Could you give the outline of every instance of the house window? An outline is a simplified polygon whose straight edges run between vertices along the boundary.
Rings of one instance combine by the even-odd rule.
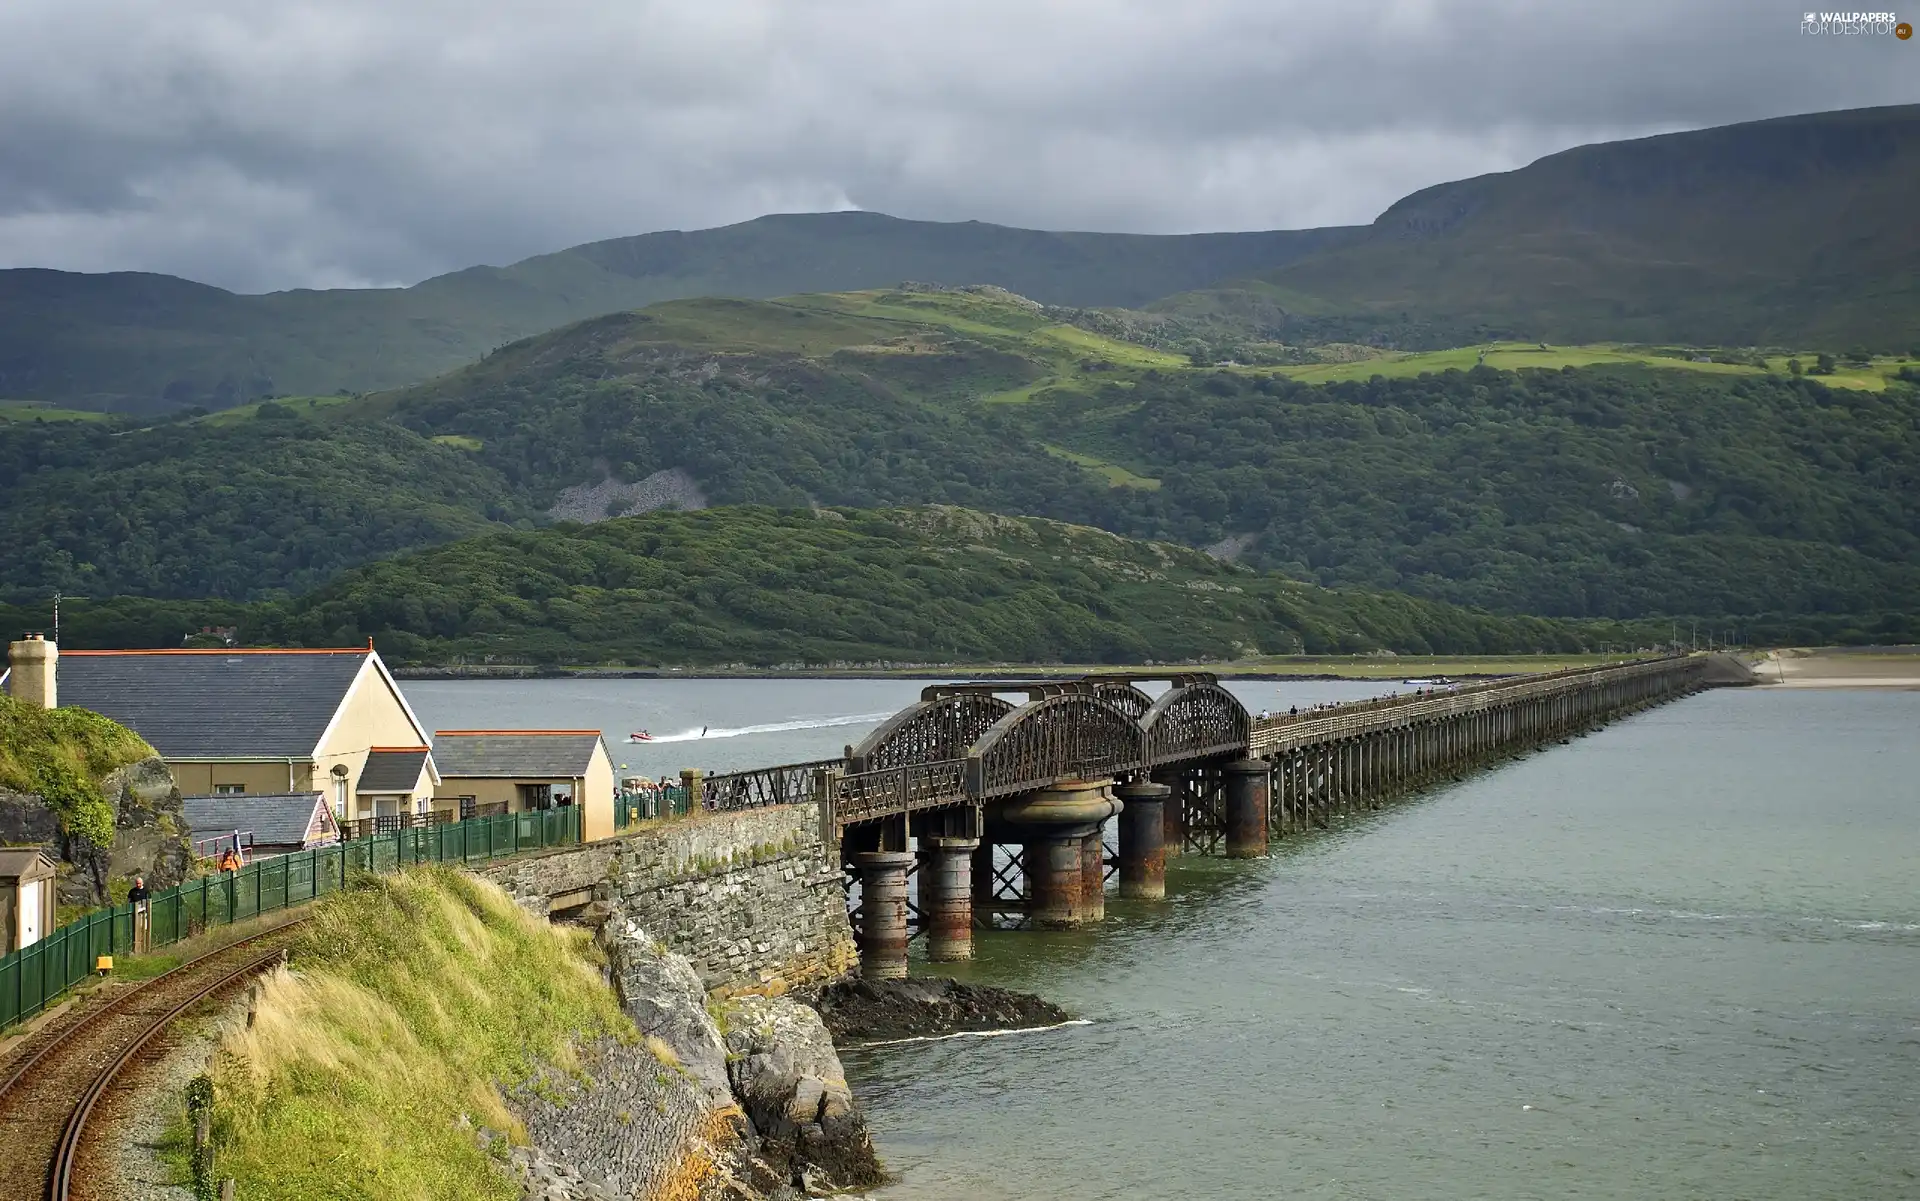
[[[243,795],[246,791],[245,784],[214,784],[213,789],[213,795]]]
[[[458,810],[460,819],[465,820],[475,816],[477,805],[477,795],[461,795],[458,799]]]
[[[541,784],[524,784],[518,785],[523,810],[546,810],[553,806],[552,785],[543,783]]]
[[[333,806],[337,820],[347,820],[349,816],[348,806],[349,802],[348,778],[344,767],[336,767],[331,774],[333,785]]]

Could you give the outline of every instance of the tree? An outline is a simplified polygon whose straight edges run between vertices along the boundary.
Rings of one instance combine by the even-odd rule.
[[[1827,353],[1820,353],[1817,357],[1817,363],[1812,373],[1818,375],[1829,375],[1833,373],[1836,365],[1834,357]]]
[[[1787,362],[1787,366],[1791,375],[1795,377],[1802,376],[1804,370],[1803,365],[1798,358],[1790,358]]]

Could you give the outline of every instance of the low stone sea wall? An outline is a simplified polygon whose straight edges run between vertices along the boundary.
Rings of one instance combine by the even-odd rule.
[[[554,914],[577,910],[589,921],[637,926],[692,964],[705,988],[720,995],[779,992],[844,976],[857,962],[857,952],[847,916],[837,847],[822,831],[819,810],[811,804],[690,816],[648,823],[615,839],[486,867],[480,870],[535,912]]]

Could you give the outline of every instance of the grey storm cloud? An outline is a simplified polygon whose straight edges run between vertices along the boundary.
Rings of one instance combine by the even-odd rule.
[[[978,219],[1025,226],[1158,232],[1364,223],[1402,194],[1444,180],[1507,169],[1576,144],[1790,113],[1920,100],[1920,45],[1883,38],[1809,38],[1799,33],[1800,10],[1771,4],[1626,0],[1586,4],[1396,0],[1371,5],[1283,0],[619,0],[168,0],[13,0],[0,7],[0,265],[165,271],[242,290],[405,282],[479,262],[499,263],[601,237],[730,223],[767,212],[859,208],[936,220]]]

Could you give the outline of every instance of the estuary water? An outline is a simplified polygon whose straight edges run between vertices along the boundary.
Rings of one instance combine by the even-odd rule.
[[[1752,690],[1720,690],[1661,707],[1305,841],[1277,845],[1267,861],[1173,860],[1165,904],[1109,902],[1107,921],[1094,932],[981,934],[978,962],[952,974],[1046,994],[1091,1024],[1044,1032],[846,1052],[847,1068],[898,1183],[879,1194],[888,1201],[1138,1198],[1920,1198],[1920,692]],[[637,725],[734,728],[888,711],[916,696],[919,684],[889,681],[409,683],[406,691],[429,725]],[[704,744],[617,748],[638,771],[743,766],[831,754],[866,730],[855,723],[739,734]],[[1238,685],[1255,709],[1365,694],[1365,685]]]

